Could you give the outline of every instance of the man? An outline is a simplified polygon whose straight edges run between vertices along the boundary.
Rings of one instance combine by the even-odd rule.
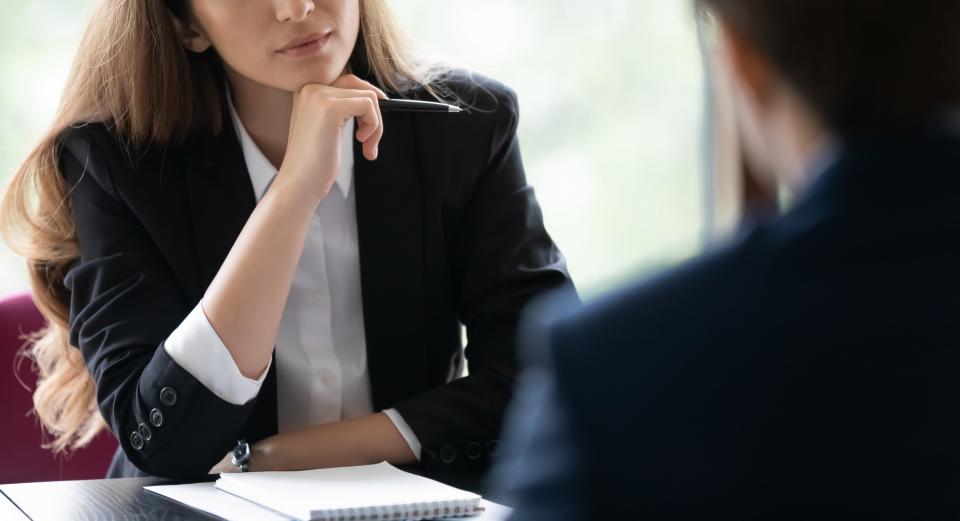
[[[733,80],[742,135],[752,164],[795,191],[797,201],[782,216],[760,225],[720,251],[713,252],[656,279],[643,282],[571,312],[555,301],[531,320],[528,342],[533,363],[523,379],[507,430],[507,451],[495,476],[506,489],[518,519],[675,519],[956,518],[960,512],[960,116],[952,114],[960,99],[960,2],[848,0],[702,0],[719,27],[717,59]]]

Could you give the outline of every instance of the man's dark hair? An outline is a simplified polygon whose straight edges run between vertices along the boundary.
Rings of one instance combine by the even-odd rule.
[[[921,123],[960,103],[960,0],[699,0],[700,4],[716,14],[766,56],[784,77],[807,101],[831,130],[842,135],[878,131],[896,125]]]

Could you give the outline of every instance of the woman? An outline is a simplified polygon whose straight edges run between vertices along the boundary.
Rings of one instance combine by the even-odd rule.
[[[55,124],[14,177],[3,206],[5,236],[29,261],[35,298],[51,324],[32,348],[42,375],[34,401],[56,451],[84,445],[106,423],[120,442],[109,476],[153,475],[190,480],[212,471],[237,470],[228,453],[252,442],[249,470],[286,470],[387,461],[441,466],[484,465],[497,451],[497,435],[515,374],[515,332],[518,312],[535,294],[570,283],[562,257],[543,228],[540,210],[525,181],[516,138],[516,96],[500,83],[454,71],[422,71],[405,51],[385,2],[378,0],[180,0],[156,1],[104,0],[97,7],[83,41]],[[375,100],[386,96],[460,101],[472,109],[462,115],[382,114]],[[467,326],[469,375],[463,378],[459,323]]]

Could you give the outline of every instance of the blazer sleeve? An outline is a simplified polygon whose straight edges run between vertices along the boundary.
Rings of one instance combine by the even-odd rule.
[[[498,436],[517,372],[516,337],[520,312],[534,296],[562,287],[573,289],[564,258],[544,228],[542,214],[532,187],[527,184],[516,134],[518,119],[517,97],[513,91],[497,83],[486,90],[495,94],[499,105],[490,138],[488,160],[473,183],[452,248],[459,295],[458,313],[467,330],[468,342],[465,352],[470,374],[395,405],[422,445],[421,463],[438,467],[483,466],[498,453]]]
[[[99,409],[129,460],[147,474],[182,480],[200,478],[232,448],[241,429],[257,399],[236,406],[217,397],[168,355],[162,344],[195,306],[181,291],[172,271],[144,227],[116,189],[115,176],[132,176],[138,174],[130,164],[113,159],[124,155],[116,149],[107,157],[102,146],[120,146],[116,140],[93,134],[110,134],[102,128],[87,126],[62,136],[59,158],[60,170],[69,187],[69,202],[74,219],[80,256],[63,281],[70,292],[69,343],[79,349],[87,367],[94,378]]]

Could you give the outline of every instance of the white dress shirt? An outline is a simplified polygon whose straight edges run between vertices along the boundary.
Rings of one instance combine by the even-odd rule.
[[[279,432],[366,415],[373,412],[368,371],[360,279],[355,199],[353,187],[353,144],[354,124],[352,119],[343,131],[341,168],[332,191],[323,199],[312,217],[281,320],[275,355],[277,365],[278,419]],[[170,357],[220,398],[232,404],[244,404],[257,395],[271,365],[255,380],[244,377],[199,304],[163,344]],[[277,172],[249,136],[229,99],[232,118],[257,200],[263,197]],[[384,410],[419,460],[420,443],[397,410]]]

